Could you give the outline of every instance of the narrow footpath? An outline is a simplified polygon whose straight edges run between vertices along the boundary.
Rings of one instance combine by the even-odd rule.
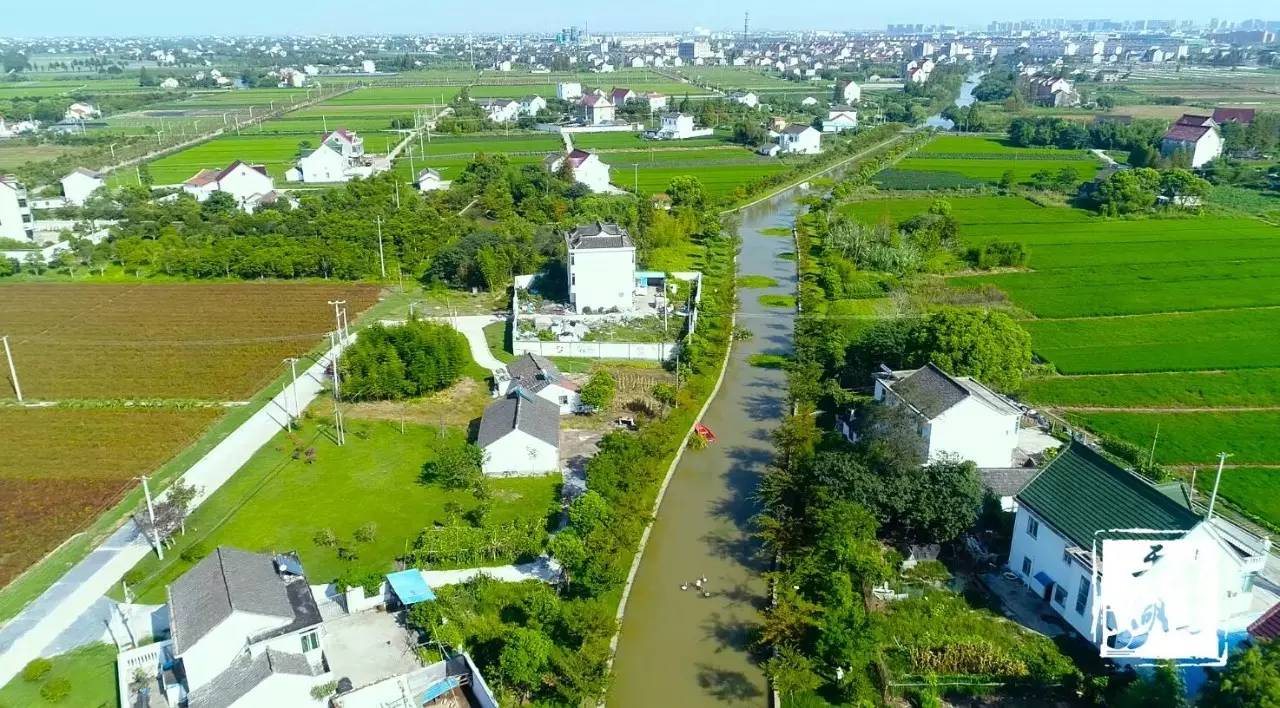
[[[791,227],[800,208],[796,200],[806,192],[797,186],[742,210],[740,231],[743,241],[738,258],[738,275],[764,274],[777,280],[775,288],[739,290],[738,325],[753,332],[751,339],[735,342],[722,387],[702,420],[718,435],[718,442],[701,451],[687,451],[675,471],[648,540],[626,608],[606,704],[611,708],[663,705],[687,707],[727,704],[757,706],[768,705],[768,687],[758,662],[751,656],[753,631],[766,600],[767,587],[762,575],[770,566],[753,534],[752,517],[759,511],[754,496],[760,477],[772,456],[771,432],[785,413],[786,383],[783,371],[750,366],[748,359],[754,354],[788,354],[791,350],[794,319],[792,311],[764,308],[757,299],[762,294],[794,294],[796,279],[794,263],[779,256],[794,249],[791,238],[765,235],[764,229]],[[680,586],[706,576],[707,598],[692,586],[683,591]]]

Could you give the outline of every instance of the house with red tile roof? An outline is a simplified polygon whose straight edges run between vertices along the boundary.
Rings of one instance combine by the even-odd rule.
[[[599,125],[613,122],[615,118],[615,105],[608,96],[593,93],[583,96],[580,103],[583,113],[583,121],[590,125]]]
[[[1184,152],[1190,155],[1190,164],[1192,168],[1197,168],[1222,155],[1223,141],[1216,123],[1211,116],[1192,114],[1184,114],[1168,129],[1162,139],[1161,152],[1167,157],[1179,152]]]
[[[1215,122],[1220,125],[1228,123],[1236,123],[1244,126],[1248,126],[1253,122],[1256,111],[1252,108],[1219,107],[1214,110],[1212,117]]]
[[[232,195],[239,207],[250,213],[257,204],[270,202],[267,196],[274,192],[274,181],[268,173],[265,165],[251,165],[237,159],[222,170],[202,169],[182,184],[181,189],[202,202],[209,198],[214,192],[226,192]]]
[[[321,142],[334,149],[345,158],[349,159],[363,156],[365,152],[363,138],[356,133],[341,127],[326,134],[321,138]]]

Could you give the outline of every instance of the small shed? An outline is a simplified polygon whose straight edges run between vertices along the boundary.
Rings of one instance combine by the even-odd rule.
[[[420,571],[415,568],[391,573],[386,576],[392,591],[400,602],[406,607],[420,602],[436,600],[436,596],[427,584]]]
[[[664,287],[666,282],[666,273],[662,271],[638,271],[634,273],[636,288],[655,287]]]

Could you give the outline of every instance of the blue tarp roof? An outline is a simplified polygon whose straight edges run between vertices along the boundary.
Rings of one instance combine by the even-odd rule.
[[[641,279],[658,278],[666,278],[666,273],[662,271],[635,271],[634,276],[637,280]]]
[[[1043,586],[1047,587],[1048,585],[1055,584],[1053,580],[1048,574],[1043,571],[1039,571],[1032,577]]]
[[[410,569],[388,574],[387,579],[396,595],[403,604],[408,605],[437,599],[435,595],[423,578],[421,572],[415,569]]]

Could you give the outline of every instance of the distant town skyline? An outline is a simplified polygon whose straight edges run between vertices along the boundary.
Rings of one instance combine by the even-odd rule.
[[[410,34],[472,32],[550,32],[562,27],[586,25],[595,32],[652,31],[690,32],[697,26],[717,31],[741,29],[744,12],[751,12],[751,25],[762,30],[837,30],[882,29],[889,24],[939,24],[981,27],[992,21],[1015,21],[1047,18],[1136,20],[1140,19],[1191,20],[1202,23],[1216,17],[1222,20],[1273,19],[1280,14],[1273,6],[1260,0],[1209,7],[1191,0],[1136,0],[1119,5],[1109,0],[1082,0],[1067,7],[1036,8],[1008,0],[961,4],[931,0],[881,8],[824,0],[792,6],[758,0],[735,4],[681,0],[653,0],[635,9],[619,4],[560,3],[531,14],[527,3],[510,0],[432,7],[408,0],[390,0],[354,9],[346,0],[279,0],[270,4],[247,0],[223,0],[213,8],[147,1],[116,4],[106,13],[100,4],[89,0],[66,0],[55,6],[18,2],[5,9],[0,31],[3,36],[83,36],[307,34]]]

